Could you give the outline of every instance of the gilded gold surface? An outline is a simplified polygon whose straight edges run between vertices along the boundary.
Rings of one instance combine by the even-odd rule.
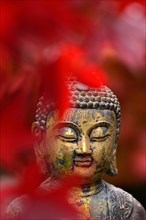
[[[57,113],[54,113],[54,115],[48,118],[46,132],[44,137],[44,141],[48,160],[48,163],[53,174],[57,176],[60,175],[71,174],[71,173],[75,174],[80,175],[85,183],[93,182],[98,180],[101,176],[109,167],[109,165],[114,156],[113,154],[115,147],[116,125],[115,112],[108,110],[102,110],[76,109],[71,108],[66,111],[61,121],[57,121]]]
[[[117,172],[116,163],[117,132],[117,120],[115,112],[109,109],[94,109],[68,108],[64,114],[61,120],[58,120],[58,116],[57,111],[52,112],[47,118],[45,131],[43,134],[41,142],[35,146],[42,158],[44,158],[47,165],[46,169],[50,171],[52,176],[49,180],[44,189],[50,189],[50,181],[53,185],[54,178],[61,184],[60,179],[63,177],[69,177],[73,175],[80,177],[78,186],[75,186],[69,190],[67,196],[68,202],[78,210],[79,214],[79,219],[85,220],[94,219],[121,219],[130,219],[133,215],[135,218],[138,208],[142,212],[142,216],[144,216],[144,211],[141,205],[137,206],[138,203],[133,197],[122,190],[115,187],[103,181],[102,180],[102,176],[110,170],[114,170],[115,174]],[[136,201],[136,205],[134,205],[134,201]]]
[[[82,186],[87,184],[88,192],[83,190],[82,187],[75,187],[69,192],[68,199],[69,203],[74,205],[77,209],[82,217],[82,219],[89,219],[91,214],[90,213],[90,205],[93,195],[97,193],[98,187],[97,181],[101,179],[102,175],[108,170],[115,153],[116,123],[116,117],[114,111],[108,110],[99,110],[93,109],[92,111],[89,109],[83,109],[69,108],[64,114],[61,121],[57,119],[57,112],[48,117],[44,138],[42,141],[45,145],[48,165],[51,172],[55,177],[59,178],[63,176],[68,175],[74,174],[80,176],[80,181]]]
[[[58,112],[54,110],[52,103],[45,102],[45,98],[41,97],[38,106],[36,117],[36,122],[33,123],[32,129],[35,139],[34,147],[38,163],[40,164],[43,172],[51,175],[41,184],[39,188],[50,192],[55,191],[65,183],[61,181],[65,178],[75,177],[78,182],[71,187],[67,187],[65,191],[65,196],[70,204],[76,208],[79,214],[77,219],[82,220],[104,220],[111,219],[115,220],[120,219],[126,220],[131,219],[146,219],[144,210],[140,203],[132,197],[132,196],[121,189],[109,184],[102,180],[103,174],[113,175],[117,175],[116,158],[116,151],[120,125],[120,104],[117,98],[111,90],[105,86],[95,89],[85,86],[73,80],[69,85],[71,106],[73,108],[68,108],[61,119],[58,116]],[[15,220],[18,219],[21,213],[23,217],[23,210],[18,209],[20,203],[23,203],[23,199],[17,199],[8,207],[9,216],[15,216]],[[66,217],[56,216],[57,212],[54,213],[55,219],[74,219]]]

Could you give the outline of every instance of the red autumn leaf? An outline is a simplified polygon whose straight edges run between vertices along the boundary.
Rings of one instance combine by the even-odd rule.
[[[5,1],[1,1],[1,5],[0,10],[1,15],[0,30],[0,39],[4,41],[5,42],[7,42],[8,39],[11,39],[13,31],[15,30],[17,21],[16,20],[17,13],[16,9],[16,5],[9,1],[10,2]]]
[[[106,84],[107,84],[107,78],[105,72],[99,67],[91,62],[88,58],[85,51],[82,48],[75,46],[68,45],[63,48],[62,57],[61,55],[60,70],[61,74],[63,74],[65,72],[69,74],[70,73],[71,73],[81,82],[93,87],[99,87],[101,83]]]
[[[28,80],[23,74],[21,78],[20,76],[18,79],[11,82],[12,84],[9,83],[9,90],[6,91],[5,98],[2,103],[1,106],[1,122],[0,127],[1,133],[0,133],[1,155],[0,153],[1,162],[2,166],[6,166],[8,169],[12,170],[18,166],[22,165],[24,161],[21,157],[26,152],[30,152],[31,154],[33,143],[32,145],[31,124],[32,118],[29,122],[28,111],[29,111],[30,116],[33,106],[31,106],[31,111],[28,104],[28,100],[31,98],[32,94],[30,92],[30,88],[28,87],[32,87],[32,83],[33,82],[34,84],[33,76],[32,79],[33,81],[31,82],[31,76]],[[26,82],[26,86],[24,88],[23,86]],[[21,165],[21,160],[23,161]],[[34,95],[33,98],[35,99]]]
[[[98,87],[102,84],[100,83],[106,84],[107,82],[106,76],[102,69],[100,68],[88,61],[85,51],[81,48],[79,46],[63,45],[60,50],[60,56],[58,56],[55,62],[51,63],[47,62],[43,62],[39,64],[40,69],[38,69],[38,74],[41,82],[42,92],[45,91],[46,97],[48,99],[50,99],[50,103],[52,101],[56,103],[57,108],[59,109],[60,115],[61,116],[69,105],[69,100],[68,89],[66,85],[66,82],[69,77],[72,76],[76,77],[77,80],[83,83],[93,87]]]
[[[145,6],[145,0],[124,0],[117,2],[118,8],[118,10],[121,12],[127,7],[131,4],[134,4],[135,3],[143,5],[145,8],[146,4]]]
[[[67,195],[71,188],[76,186],[80,184],[80,178],[77,176],[71,176],[64,178],[63,177],[60,179],[61,183],[60,185],[56,184],[55,180],[51,179],[53,180],[55,185],[54,186],[52,181],[52,184],[53,188],[49,188],[49,185],[46,185],[45,188],[41,186],[42,187],[38,188],[39,185],[43,179],[42,179],[41,175],[37,166],[33,165],[29,166],[25,172],[22,177],[17,183],[15,186],[8,188],[7,189],[2,191],[3,195],[3,202],[7,200],[9,200],[15,197],[20,198],[18,202],[22,202],[23,204],[23,208],[24,209],[20,210],[21,215],[21,219],[27,219],[36,218],[36,215],[38,220],[43,218],[44,219],[54,219],[59,217],[62,218],[75,218],[75,220],[78,216],[78,212],[73,206],[69,204]],[[15,201],[13,207],[15,210],[15,203],[16,205]],[[27,211],[29,208],[29,212]]]

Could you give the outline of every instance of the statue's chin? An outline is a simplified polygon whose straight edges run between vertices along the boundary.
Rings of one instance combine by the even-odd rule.
[[[81,164],[78,163],[77,166],[75,165],[65,170],[63,169],[57,169],[52,171],[52,172],[57,179],[67,178],[73,178],[75,177],[76,181],[78,178],[79,184],[85,184],[92,183],[98,181],[100,179],[101,179],[102,174],[101,170],[97,168],[95,164],[90,165],[90,164],[87,163]]]
[[[76,176],[78,176],[82,183],[87,183],[97,181],[99,178],[100,180],[101,174],[97,174],[96,171],[96,170],[94,166],[91,166],[87,167],[81,166],[82,167],[74,166],[73,174]]]

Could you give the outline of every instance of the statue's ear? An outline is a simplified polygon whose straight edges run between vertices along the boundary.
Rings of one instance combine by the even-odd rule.
[[[42,141],[43,136],[43,132],[41,128],[40,127],[40,126],[38,122],[33,122],[32,127],[31,131],[32,129],[32,133],[34,138],[34,142],[38,144]]]
[[[43,131],[40,127],[40,126],[38,122],[34,122],[32,125],[32,132],[34,139],[34,149],[36,157],[36,160],[37,162],[40,167],[41,172],[46,174],[48,171],[45,159],[46,152],[45,151],[45,147],[43,139],[44,132]]]
[[[118,173],[118,171],[116,161],[116,147],[113,152],[113,155],[112,160],[110,164],[109,168],[106,173],[107,175],[112,176],[119,174]]]

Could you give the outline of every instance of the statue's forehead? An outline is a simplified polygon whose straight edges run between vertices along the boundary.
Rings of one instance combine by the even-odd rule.
[[[76,123],[78,122],[83,123],[92,121],[92,123],[95,122],[102,121],[102,120],[111,122],[111,121],[115,120],[115,113],[113,111],[109,110],[103,110],[91,109],[71,108],[73,109],[69,108],[71,109],[67,109],[63,117],[65,119],[63,120],[72,121]]]
[[[109,123],[115,123],[116,121],[116,117],[114,111],[110,110],[105,110],[107,109],[102,110],[94,109],[90,109],[72,108],[68,108],[65,112],[61,120],[62,121],[72,122],[78,125],[79,125],[83,124],[88,123],[92,125],[95,123],[102,121],[107,121]],[[51,117],[50,119],[48,119],[47,124],[49,127],[49,125],[52,120]],[[57,118],[57,113],[54,113],[54,115],[53,119]]]
[[[113,114],[114,112],[110,110],[106,110],[94,109],[89,109],[73,108],[68,108],[65,112],[63,116],[63,118],[69,120],[73,120],[74,118],[93,119],[97,120],[99,118],[104,117],[108,119],[109,118],[113,117]]]

